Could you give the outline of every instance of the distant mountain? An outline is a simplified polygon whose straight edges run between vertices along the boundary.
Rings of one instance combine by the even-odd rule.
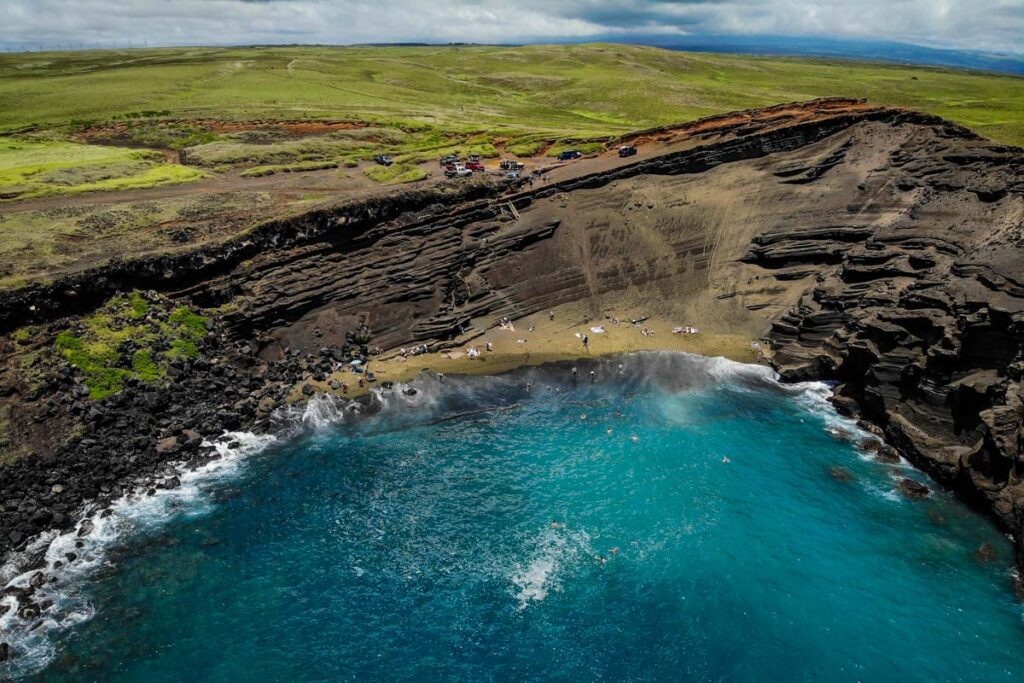
[[[940,49],[887,41],[845,40],[826,38],[782,36],[722,36],[709,35],[672,37],[607,35],[599,39],[609,41],[648,45],[677,50],[719,53],[736,53],[762,55],[778,55],[832,57],[973,69],[1024,75],[1024,55],[976,51]]]

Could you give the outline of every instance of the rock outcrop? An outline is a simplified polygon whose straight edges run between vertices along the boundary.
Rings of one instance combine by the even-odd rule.
[[[1024,170],[1021,150],[966,140],[958,135],[925,127],[900,142],[857,186],[865,201],[851,206],[850,217],[841,226],[783,226],[760,233],[743,259],[786,278],[793,269],[815,269],[815,282],[793,307],[773,322],[771,335],[777,346],[775,361],[784,378],[825,377],[842,381],[836,395],[853,400],[867,418],[884,429],[887,439],[917,464],[982,508],[993,512],[1006,528],[1019,532],[1024,522],[1022,374],[1024,370]]]

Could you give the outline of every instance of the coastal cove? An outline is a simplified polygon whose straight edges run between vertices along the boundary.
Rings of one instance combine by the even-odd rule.
[[[262,152],[370,140],[374,155],[334,167],[275,170],[241,161],[225,190],[256,183],[270,194],[183,197],[220,179],[120,193],[13,199],[3,212],[69,258],[45,277],[10,280],[0,303],[0,677],[52,680],[239,680],[401,679],[517,680],[1019,680],[1024,650],[1024,167],[1020,149],[994,143],[937,116],[851,97],[786,103],[630,132],[577,149],[521,147],[494,136],[494,157],[475,147],[452,150],[485,169],[450,177],[438,147],[412,162],[385,146],[425,131],[396,129],[395,138],[348,121],[206,122],[235,142],[197,137],[170,160],[184,165],[240,145]],[[103,247],[140,231],[112,218],[127,201],[158,227],[120,252]],[[109,232],[109,242],[71,241],[70,225]],[[429,175],[390,186],[370,178],[405,177],[412,165]],[[123,120],[83,135],[140,132]],[[129,158],[136,171],[168,160]],[[272,190],[304,197],[270,202]]]
[[[901,493],[901,480],[926,481],[905,462],[880,462],[865,431],[833,412],[824,383],[779,384],[770,368],[675,352],[640,353],[524,368],[494,376],[448,376],[443,384],[431,372],[355,403],[322,395],[277,411],[275,440],[230,434],[217,441],[218,459],[181,479],[180,486],[117,504],[78,539],[85,569],[56,571],[59,581],[40,589],[58,603],[51,623],[16,640],[32,654],[9,662],[7,673],[49,680],[180,680],[201,666],[214,678],[285,680],[435,677],[503,680],[566,677],[660,680],[740,680],[1017,679],[1024,674],[1024,628],[1011,580],[1012,548],[991,523],[942,491],[914,500]]]

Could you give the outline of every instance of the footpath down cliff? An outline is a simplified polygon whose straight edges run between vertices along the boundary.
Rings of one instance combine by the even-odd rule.
[[[204,374],[216,367],[220,385],[241,378],[247,396],[231,396],[232,427],[257,426],[284,386],[321,366],[325,349],[352,349],[353,335],[369,326],[372,346],[389,348],[421,342],[435,348],[470,338],[504,316],[516,318],[569,302],[585,302],[595,316],[616,305],[642,309],[715,331],[740,332],[769,340],[775,365],[786,379],[837,379],[836,406],[864,418],[910,459],[987,511],[1019,538],[1024,528],[1024,401],[1024,151],[993,144],[935,117],[843,99],[778,106],[637,134],[642,154],[625,160],[609,157],[559,169],[536,186],[431,189],[324,208],[267,224],[243,237],[198,252],[118,264],[43,286],[0,294],[0,326],[9,330],[28,321],[59,327],[61,317],[85,312],[116,290],[149,289],[218,310],[218,361],[187,364],[177,370],[180,384],[201,387]],[[212,404],[204,419],[192,395],[157,403],[189,409],[162,420],[86,420],[82,437],[0,468],[0,489],[5,496],[45,489],[55,467],[80,477],[106,445],[136,444],[138,462],[178,459],[217,427],[225,406]],[[24,504],[4,515],[0,547],[17,547],[33,531]],[[132,466],[106,468],[81,495],[132,480]],[[96,411],[132,411],[132,398],[119,395],[97,405]],[[157,446],[188,428],[189,438],[158,453]],[[66,392],[67,377],[51,383],[57,393]],[[57,420],[64,400],[46,407]]]

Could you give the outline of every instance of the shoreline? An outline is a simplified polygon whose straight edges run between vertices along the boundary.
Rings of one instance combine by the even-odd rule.
[[[407,382],[423,373],[442,373],[446,375],[494,375],[521,368],[567,361],[581,361],[641,351],[675,351],[710,357],[720,356],[741,363],[758,364],[769,358],[751,345],[757,343],[763,351],[766,347],[765,340],[746,334],[705,331],[694,323],[670,319],[662,315],[641,316],[630,310],[612,308],[600,316],[592,318],[586,313],[586,305],[578,302],[512,320],[507,328],[496,325],[486,327],[485,331],[463,336],[448,344],[434,346],[434,350],[403,356],[400,349],[390,349],[369,359],[365,364],[377,382],[366,382],[366,375],[344,365],[329,373],[309,373],[292,387],[287,399],[289,403],[299,403],[319,393],[346,398],[365,396],[376,385]],[[689,325],[697,328],[698,332],[674,334],[672,329]],[[588,335],[586,348],[578,335]],[[471,358],[469,349],[476,349],[479,355]],[[594,327],[602,327],[605,332],[593,332]],[[645,328],[653,334],[642,334]]]

